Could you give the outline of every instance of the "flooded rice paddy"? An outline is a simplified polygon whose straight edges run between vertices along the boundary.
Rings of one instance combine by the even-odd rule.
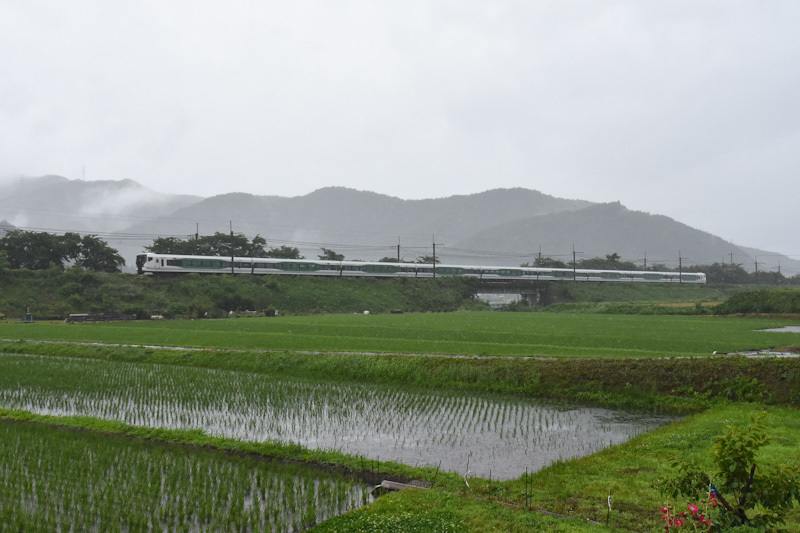
[[[557,460],[587,455],[669,422],[672,417],[629,413],[599,408],[556,405],[528,399],[447,392],[418,392],[394,387],[336,382],[278,380],[262,374],[194,368],[24,355],[0,355],[0,406],[56,416],[85,415],[141,426],[175,428],[199,428],[212,435],[256,442],[271,440],[299,444],[309,448],[331,449],[376,460],[435,467],[472,476],[508,479],[544,467]]]
[[[289,532],[300,531],[331,517],[362,506],[370,500],[368,486],[333,472],[316,470],[299,465],[126,438],[17,422],[0,421],[0,524],[2,531],[258,531]]]

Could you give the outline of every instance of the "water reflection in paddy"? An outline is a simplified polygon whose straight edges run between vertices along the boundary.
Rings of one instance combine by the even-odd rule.
[[[557,460],[586,455],[669,422],[672,417],[629,413],[599,408],[560,405],[528,399],[436,391],[424,392],[368,384],[275,379],[261,374],[182,367],[19,355],[0,355],[0,406],[53,415],[88,415],[148,427],[199,428],[213,435],[258,442],[268,440],[297,443],[309,448],[332,449],[372,459],[430,466],[474,476],[508,479],[545,466]]]

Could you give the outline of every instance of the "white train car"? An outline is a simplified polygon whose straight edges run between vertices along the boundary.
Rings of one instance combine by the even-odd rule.
[[[531,267],[464,266],[460,265],[347,261],[237,257],[200,256],[149,253],[138,255],[136,261],[139,275],[177,275],[189,273],[212,274],[293,275],[339,277],[380,277],[384,278],[403,277],[428,278],[444,276],[471,277],[486,280],[570,281],[603,282],[682,283],[706,284],[706,275],[701,273],[575,269]]]

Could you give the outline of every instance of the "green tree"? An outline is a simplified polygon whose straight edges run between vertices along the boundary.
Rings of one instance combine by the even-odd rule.
[[[125,261],[116,250],[108,246],[106,242],[94,235],[85,235],[80,240],[78,246],[78,253],[75,262],[87,270],[101,272],[119,272]]]
[[[266,253],[265,257],[275,258],[290,259],[304,259],[304,257],[300,255],[299,248],[291,247],[283,245],[278,248],[272,248]]]
[[[693,499],[688,508],[695,517],[699,511],[696,502],[704,501],[711,504],[710,514],[713,524],[712,531],[721,531],[740,526],[755,528],[761,531],[772,531],[784,523],[784,516],[800,498],[800,468],[796,465],[780,465],[769,468],[758,466],[756,459],[757,451],[771,440],[767,433],[763,419],[767,413],[752,416],[750,425],[744,428],[727,427],[727,433],[716,438],[709,455],[715,468],[708,473],[693,461],[683,462],[678,457],[673,465],[678,469],[678,477],[666,484],[666,491],[674,497],[682,495]]]
[[[154,240],[152,245],[145,247],[145,250],[157,254],[197,255],[196,253],[196,246],[191,243],[194,241],[187,241],[173,237],[159,237]]]
[[[10,230],[0,241],[0,250],[6,251],[9,267],[13,269],[20,269],[43,270],[49,268],[52,263],[63,269],[65,261],[69,255],[66,245],[59,236],[44,232],[32,232],[21,230]]]
[[[711,265],[701,265],[694,268],[695,270],[706,273],[708,283],[729,284],[744,284],[752,282],[750,275],[745,271],[740,264],[731,264],[715,262]]]
[[[321,249],[323,253],[317,257],[321,260],[338,261],[344,261],[346,257],[342,254],[339,254],[332,250],[322,247]]]
[[[600,257],[579,260],[577,264],[577,268],[587,269],[610,270],[639,270],[639,267],[633,263],[628,261],[621,261],[621,257],[616,253],[614,253],[605,255],[605,258],[598,258]]]
[[[532,264],[526,262],[520,266],[525,267],[530,267],[555,268],[570,268],[562,261],[553,259],[549,257],[537,257]]]
[[[0,279],[5,273],[9,267],[9,263],[7,257],[7,252],[3,250],[0,250]]]
[[[433,264],[435,263],[438,264],[442,262],[437,258],[435,260],[433,256],[425,255],[426,256],[419,257],[417,261],[416,260],[417,263],[428,264]]]
[[[0,241],[0,248],[6,255],[9,268],[19,269],[44,270],[54,266],[63,271],[67,263],[73,262],[88,270],[111,272],[117,272],[125,262],[115,249],[108,246],[106,242],[94,235],[87,235],[83,237],[76,233],[68,232],[61,236],[44,232],[33,232],[18,230],[10,230]]]
[[[753,278],[753,282],[759,284],[782,285],[787,284],[787,280],[784,275],[780,272],[772,271],[759,271],[758,273],[754,273],[750,276]]]
[[[144,248],[152,253],[167,254],[215,256],[268,257],[265,247],[267,243],[263,237],[256,235],[251,241],[246,236],[239,234],[232,235],[218,232],[210,236],[202,236],[197,239],[185,240],[173,237],[156,238],[151,246]]]

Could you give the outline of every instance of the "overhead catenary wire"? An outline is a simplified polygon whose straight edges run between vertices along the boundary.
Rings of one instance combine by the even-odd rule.
[[[196,238],[196,233],[145,233],[75,230],[26,226],[0,225],[0,231],[14,229],[35,232],[44,232],[60,235],[67,233],[75,233],[81,235],[93,235],[112,243],[133,243],[160,238],[172,238],[190,240]],[[328,249],[353,254],[357,253],[382,255],[386,257],[395,257],[398,245],[371,245],[340,242],[312,241],[272,238],[267,235],[262,235],[270,247],[283,245],[306,249]],[[562,253],[536,252],[510,252],[472,249],[455,247],[444,247],[436,254],[454,258],[462,258],[492,260],[512,260],[522,262],[527,262],[541,256],[571,264],[573,257],[572,251]],[[788,277],[800,272],[800,270],[780,262],[782,258],[800,258],[800,254],[789,255],[775,253],[757,254],[759,272],[779,271]],[[679,268],[689,264],[693,266],[720,263],[725,264],[725,257],[721,262],[719,257],[692,258],[689,263],[677,253],[674,257],[662,258],[645,257],[651,268],[661,265],[670,268]],[[404,257],[412,256],[417,257],[428,254],[431,249],[430,245],[402,246]],[[764,261],[764,258],[780,258],[774,261]],[[637,259],[630,262],[641,263],[643,259]]]

